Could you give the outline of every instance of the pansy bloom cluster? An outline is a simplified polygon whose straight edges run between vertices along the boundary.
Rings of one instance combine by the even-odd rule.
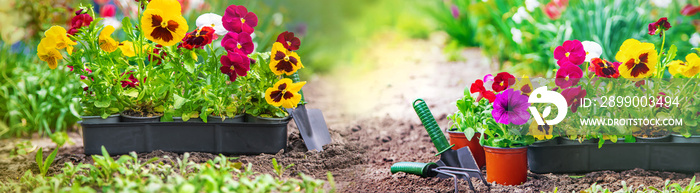
[[[190,31],[190,26],[183,15],[182,6],[177,0],[135,1],[141,15],[124,18],[118,21],[115,6],[103,6],[96,15],[95,10],[89,6],[76,11],[68,26],[69,30],[59,26],[53,26],[45,32],[45,36],[39,44],[37,56],[52,69],[58,68],[61,61],[65,61],[70,71],[79,75],[85,93],[80,100],[85,116],[99,115],[105,118],[116,113],[146,117],[161,116],[161,121],[172,121],[174,117],[182,117],[183,122],[193,118],[201,118],[204,122],[208,116],[229,117],[238,116],[251,109],[250,114],[256,116],[283,117],[287,114],[282,108],[295,108],[302,98],[300,91],[305,82],[294,82],[297,70],[303,68],[301,59],[295,51],[300,48],[301,42],[293,33],[285,31],[277,36],[271,52],[263,53],[256,52],[256,45],[253,41],[258,20],[257,15],[241,5],[229,5],[223,16],[213,13],[206,13],[197,17],[194,29]],[[256,67],[253,72],[250,67],[257,63]],[[265,30],[262,34],[273,34]]]

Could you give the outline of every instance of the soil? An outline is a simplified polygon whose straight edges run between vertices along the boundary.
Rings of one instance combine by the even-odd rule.
[[[143,112],[140,111],[128,110],[126,110],[122,112],[122,114],[134,117],[147,117],[162,116],[162,113]]]
[[[424,98],[442,128],[448,127],[447,114],[456,111],[455,101],[462,96],[464,87],[491,70],[477,48],[464,50],[465,62],[449,62],[444,59],[441,47],[444,43],[445,34],[436,34],[427,40],[401,40],[391,36],[380,38],[386,40],[368,49],[363,60],[358,62],[368,66],[340,67],[337,72],[323,76],[311,77],[304,89],[309,108],[318,108],[322,110],[330,131],[333,142],[325,146],[322,152],[307,150],[294,123],[290,123],[287,151],[274,154],[248,155],[233,155],[246,165],[250,162],[255,172],[274,174],[270,159],[275,158],[283,165],[295,164],[283,176],[290,177],[299,172],[321,179],[326,179],[326,172],[332,172],[340,192],[454,192],[453,179],[425,178],[403,173],[391,174],[389,169],[392,164],[403,161],[418,162],[436,162],[439,158],[434,156],[436,151],[420,121],[411,107],[411,102],[417,98]],[[636,169],[625,171],[601,171],[582,174],[528,174],[528,181],[521,185],[515,186],[492,185],[490,189],[475,178],[471,179],[477,191],[506,192],[529,192],[552,191],[556,188],[563,192],[580,191],[588,188],[594,183],[613,190],[621,189],[623,180],[630,187],[662,187],[665,180],[687,185],[694,174],[687,174]],[[6,156],[14,143],[6,139],[0,146],[0,178],[18,178],[27,170],[37,170],[32,155],[21,156],[10,159]],[[84,154],[79,133],[70,133],[75,144],[62,148],[50,173],[56,173],[65,162],[81,163],[91,163],[93,158]],[[163,163],[184,155],[170,152],[155,151],[137,154],[142,161],[158,156]],[[189,160],[201,163],[218,156],[210,153],[192,152]],[[459,180],[460,192],[466,192],[468,187],[467,181]],[[33,139],[33,144],[38,144],[46,138]],[[50,149],[43,153],[48,154]]]

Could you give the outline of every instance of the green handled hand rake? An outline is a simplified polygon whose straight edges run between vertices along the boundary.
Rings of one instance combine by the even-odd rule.
[[[452,177],[454,180],[455,192],[458,192],[458,181],[457,183],[458,176],[463,176],[470,180],[469,172],[481,172],[477,169],[468,169],[455,167],[443,166],[438,166],[438,164],[432,162],[428,163],[410,162],[398,162],[391,166],[391,174],[402,172],[417,175],[423,177],[435,177],[441,174]],[[476,191],[471,181],[467,180],[472,191]]]
[[[415,174],[424,177],[437,177],[444,178],[451,177],[455,179],[455,191],[457,191],[457,184],[456,179],[459,178],[467,180],[472,190],[475,190],[470,180],[471,176],[478,177],[488,188],[490,186],[482,174],[468,147],[461,148],[457,150],[450,149],[455,145],[450,145],[434,118],[427,105],[423,99],[418,99],[413,102],[413,107],[424,126],[438,152],[436,156],[440,155],[440,160],[434,163],[399,162],[391,166],[392,173],[401,172]]]

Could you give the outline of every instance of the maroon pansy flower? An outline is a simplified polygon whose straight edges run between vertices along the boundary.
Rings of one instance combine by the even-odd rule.
[[[282,45],[290,51],[298,50],[300,46],[300,42],[299,38],[295,37],[294,33],[286,31],[280,34],[279,34],[276,41],[282,43]]]
[[[568,106],[570,106],[573,113],[577,112],[577,109],[580,105],[580,101],[585,97],[587,93],[585,89],[584,91],[581,86],[577,87],[574,87],[563,90],[561,94],[562,94],[567,101]]]
[[[228,54],[221,57],[220,61],[222,65],[220,68],[221,72],[229,76],[230,81],[234,81],[240,76],[246,76],[248,71],[250,70],[250,61],[246,55],[239,50],[229,51],[228,50]]]
[[[659,35],[660,36],[662,36],[664,32],[665,31],[669,30],[672,26],[671,25],[668,21],[666,17],[662,17],[657,21],[653,23],[650,23],[648,27],[648,34],[651,35],[655,35],[658,29]]]

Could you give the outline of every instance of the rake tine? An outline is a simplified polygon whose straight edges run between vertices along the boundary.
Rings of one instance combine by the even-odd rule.
[[[471,169],[462,168],[454,167],[445,166],[441,166],[437,168],[439,169],[441,168],[445,169],[461,171],[466,172],[477,172],[479,177],[484,184],[488,187],[490,188],[490,185],[483,176],[480,171],[481,170]]]
[[[456,174],[463,175],[467,177],[467,181],[470,187],[473,192],[476,192],[476,190],[471,181],[471,178],[469,174],[465,172],[461,172],[446,170],[448,171],[444,171],[446,172]]]
[[[457,179],[458,179],[456,175],[445,171],[436,170],[432,170],[434,171],[438,173],[439,173],[453,177],[454,181],[455,193],[456,193],[460,192],[458,190],[458,184]]]

